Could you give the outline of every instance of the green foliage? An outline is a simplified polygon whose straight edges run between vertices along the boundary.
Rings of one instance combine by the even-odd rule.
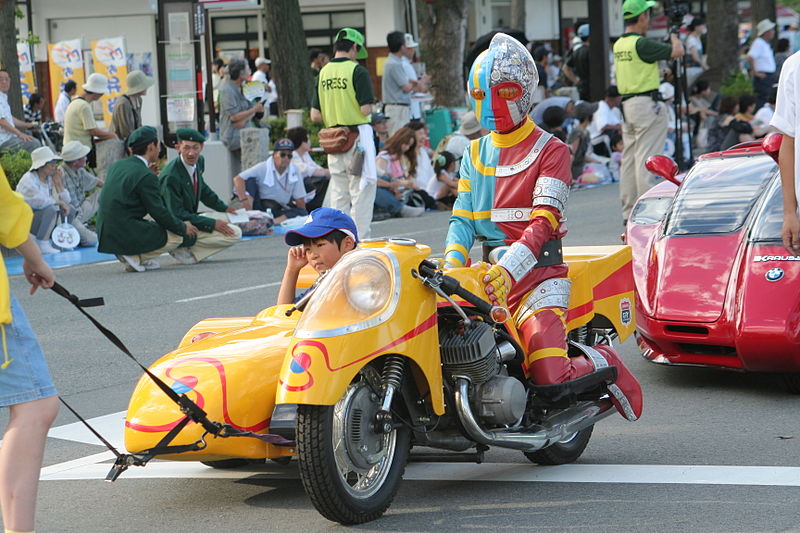
[[[309,133],[309,139],[312,147],[319,147],[318,135],[323,126],[322,124],[311,121],[309,110],[304,110],[302,125]],[[272,146],[277,140],[286,136],[287,124],[286,116],[285,115],[269,121],[270,131],[270,145]],[[327,168],[327,156],[322,152],[311,152],[312,159],[318,164]]]
[[[39,36],[29,31],[27,37],[21,39],[17,39],[21,42],[25,42],[29,44],[31,46],[39,44],[41,44],[41,40]]]
[[[24,150],[17,151],[6,151],[0,152],[0,167],[2,167],[8,179],[10,185],[14,190],[16,185],[23,175],[30,169],[31,163],[31,154]]]
[[[753,89],[752,84],[748,77],[740,70],[737,70],[730,73],[723,81],[720,90],[720,92],[723,97],[728,96],[740,97],[741,95],[748,94],[753,94]]]
[[[23,12],[20,7],[15,7],[15,17],[19,19],[21,19],[25,17],[24,13]]]

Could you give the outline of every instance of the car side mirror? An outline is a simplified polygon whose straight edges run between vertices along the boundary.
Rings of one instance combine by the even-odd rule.
[[[655,155],[649,157],[646,161],[645,165],[648,171],[678,186],[681,186],[681,181],[676,178],[676,175],[678,171],[678,166],[674,160],[669,157],[662,155]]]
[[[778,164],[778,159],[780,147],[783,139],[783,135],[779,133],[770,133],[763,139],[762,143],[762,147],[765,153],[766,153]]]

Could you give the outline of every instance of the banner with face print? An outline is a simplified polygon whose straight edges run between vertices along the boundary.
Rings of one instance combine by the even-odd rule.
[[[33,64],[28,43],[17,43],[17,50],[19,62],[19,68],[21,89],[23,104],[27,104],[32,93],[36,92],[36,90],[33,73]]]
[[[105,125],[110,127],[113,110],[116,103],[126,90],[126,78],[128,73],[127,56],[124,37],[118,37],[92,41],[91,46],[94,63],[94,71],[104,75],[108,78],[108,91],[101,99]]]
[[[85,79],[85,74],[83,57],[81,48],[82,44],[81,39],[74,39],[72,40],[67,40],[48,45],[48,58],[50,81],[50,102],[54,105],[63,90],[64,84],[71,79],[76,82],[79,88],[84,83]]]

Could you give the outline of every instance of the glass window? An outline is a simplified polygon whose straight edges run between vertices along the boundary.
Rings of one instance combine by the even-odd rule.
[[[634,208],[629,218],[630,222],[635,224],[644,225],[655,224],[661,221],[667,211],[673,200],[672,196],[666,197],[653,197],[640,199]]]
[[[342,27],[346,27],[363,28],[365,25],[365,16],[363,11],[357,11],[353,12],[331,13],[331,25],[332,29],[338,29]]]
[[[247,33],[247,27],[246,20],[243,16],[242,18],[214,18],[214,32],[216,35]]]
[[[743,224],[770,177],[777,171],[777,165],[772,159],[764,155],[745,157],[733,157],[714,159],[699,162],[692,169],[679,189],[672,207],[668,215],[665,230],[666,235],[729,233],[738,230]]]
[[[328,13],[315,13],[311,14],[303,14],[302,18],[304,30],[317,30],[321,29],[325,30],[330,29],[330,18]]]
[[[783,214],[782,191],[781,184],[779,179],[775,179],[772,184],[768,193],[766,202],[762,206],[759,215],[754,225],[751,240],[754,241],[782,241],[781,235],[783,222]]]

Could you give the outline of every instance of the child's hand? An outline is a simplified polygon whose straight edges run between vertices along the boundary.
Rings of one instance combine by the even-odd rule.
[[[307,260],[303,246],[296,246],[290,248],[288,253],[287,260],[287,270],[291,270],[298,271],[308,264],[308,260]]]

